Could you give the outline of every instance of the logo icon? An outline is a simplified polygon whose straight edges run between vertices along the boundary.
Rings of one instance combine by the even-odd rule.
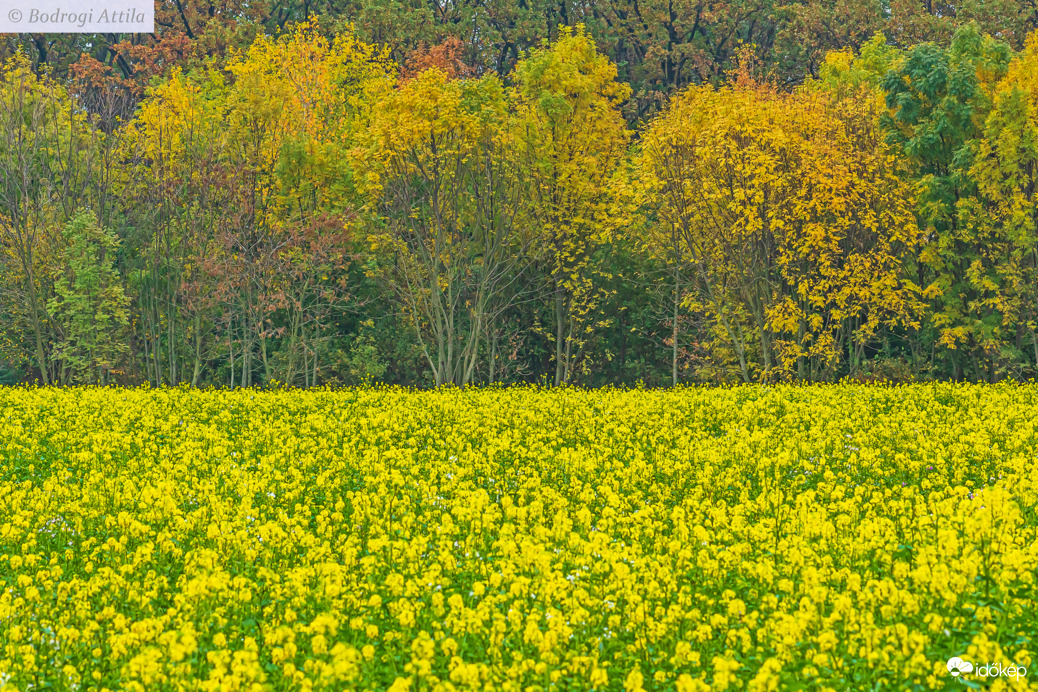
[[[959,657],[953,657],[947,661],[947,668],[953,677],[959,678],[964,673],[969,673],[973,672],[974,668],[972,663]]]

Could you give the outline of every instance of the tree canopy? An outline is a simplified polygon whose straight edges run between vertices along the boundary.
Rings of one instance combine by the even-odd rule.
[[[925,7],[914,3],[623,3],[225,2],[158,2],[154,36],[6,36],[0,90],[0,380],[240,386],[353,384],[372,378],[418,386],[533,381],[556,385],[806,380],[857,378],[998,380],[1038,375],[1038,37],[1033,10],[1007,2]]]

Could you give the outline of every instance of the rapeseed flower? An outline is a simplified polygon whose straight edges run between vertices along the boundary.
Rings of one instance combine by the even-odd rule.
[[[1038,628],[1038,386],[937,384],[898,387],[840,386],[616,391],[518,389],[412,392],[391,388],[301,392],[11,388],[0,392],[0,691],[43,688],[297,690],[619,690],[945,689],[953,680],[945,665],[950,658],[1030,667]],[[1038,672],[994,682],[1005,690],[1038,689]]]

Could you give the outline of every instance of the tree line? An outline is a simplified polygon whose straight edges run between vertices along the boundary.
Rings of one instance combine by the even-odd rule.
[[[160,34],[136,42],[109,37],[71,61],[78,37],[35,46],[31,35],[10,43],[0,78],[0,378],[7,382],[314,386],[375,380],[420,386],[524,382],[591,385],[863,379],[1026,379],[1038,373],[1038,32],[1026,37],[1027,17],[992,34],[980,17],[945,26],[946,13],[909,31],[905,8],[880,11],[872,38],[825,44],[826,53],[787,60],[777,46],[794,19],[771,16],[772,42],[761,48],[734,32],[730,56],[705,58],[685,42],[681,61],[666,51],[636,49],[640,34],[617,27],[654,7],[593,4],[536,41],[508,42],[494,31],[427,33],[400,45],[406,11],[391,25],[398,38],[376,35],[362,10],[304,16],[254,3],[221,22],[195,8],[176,17],[159,3]],[[717,39],[724,13],[702,11],[701,43]],[[939,40],[904,45],[916,30]],[[541,23],[560,18],[531,4]],[[619,33],[603,50],[603,25]]]
[[[395,62],[421,61],[431,48],[447,51],[470,76],[494,73],[507,79],[527,50],[558,39],[561,27],[584,26],[600,51],[618,66],[618,78],[631,86],[632,93],[621,107],[631,125],[659,110],[673,93],[692,84],[725,82],[730,71],[748,58],[782,84],[793,85],[818,76],[828,51],[859,50],[878,33],[889,45],[904,49],[929,40],[946,46],[959,26],[974,22],[982,33],[997,37],[1019,51],[1028,33],[1038,28],[1038,7],[1033,0],[962,0],[953,3],[936,0],[698,0],[455,0],[186,0],[155,0],[155,34],[64,35],[26,34],[0,36],[0,59],[21,49],[37,65],[46,65],[54,74],[84,83],[117,82],[141,95],[151,79],[178,65],[190,70],[214,60],[220,62],[249,45],[258,34],[279,34],[292,24],[317,19],[329,34],[348,30],[365,43],[382,46]]]

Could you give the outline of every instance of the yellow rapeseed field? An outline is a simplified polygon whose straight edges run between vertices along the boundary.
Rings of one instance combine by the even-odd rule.
[[[0,390],[0,678],[2,690],[171,689],[240,690],[821,690],[1038,689],[1038,590],[1038,385],[937,385],[894,387],[844,385],[655,391],[500,389],[412,392],[390,388],[306,392],[11,388]]]

